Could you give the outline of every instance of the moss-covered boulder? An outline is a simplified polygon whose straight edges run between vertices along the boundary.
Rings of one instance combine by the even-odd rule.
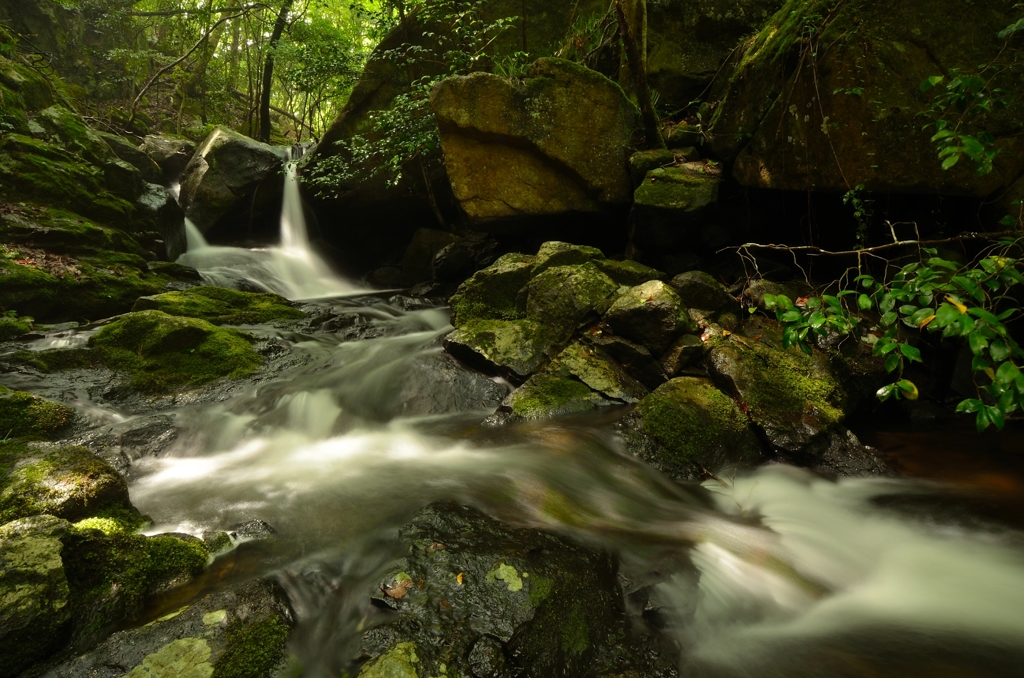
[[[286,299],[275,294],[246,292],[225,288],[205,286],[195,286],[182,291],[174,291],[154,296],[140,298],[133,307],[132,311],[156,310],[170,315],[203,319],[215,324],[241,325],[246,324],[256,324],[304,317],[304,313],[291,305]]]
[[[265,204],[281,193],[281,176],[283,164],[287,157],[287,150],[261,143],[223,126],[218,126],[204,141],[183,171],[179,199],[185,214],[201,232],[206,233],[237,204],[247,199]]]
[[[534,261],[532,273],[535,276],[552,267],[583,264],[591,260],[603,258],[603,253],[597,248],[586,246],[581,246],[559,241],[547,241],[540,246]]]
[[[600,348],[608,355],[624,368],[629,373],[649,389],[654,389],[668,379],[658,357],[654,355],[645,347],[599,328],[584,336],[585,341]]]
[[[160,167],[146,152],[124,137],[97,130],[95,134],[104,141],[113,153],[121,160],[130,164],[138,170],[144,182],[159,184],[163,182],[163,175]]]
[[[723,312],[739,313],[740,307],[736,298],[729,294],[728,290],[711,275],[701,271],[692,271],[678,274],[670,282],[670,286],[675,290],[686,307],[716,314]]]
[[[131,510],[126,482],[112,467],[85,448],[76,446],[32,447],[20,442],[11,442],[0,447],[0,523],[46,513],[74,522],[106,510]]]
[[[599,73],[562,59],[542,58],[533,64],[522,82],[483,72],[448,79],[435,86],[431,94],[431,107],[437,119],[446,168],[456,200],[470,221],[480,226],[497,221],[566,213],[593,213],[629,203],[631,188],[627,153],[634,124],[634,110],[618,85]]]
[[[604,321],[613,332],[646,347],[655,355],[660,355],[677,336],[685,332],[692,333],[697,329],[675,291],[662,281],[653,280],[634,287],[617,297],[604,316]]]
[[[60,644],[71,619],[70,591],[61,556],[64,547],[61,540],[71,527],[67,522],[50,516],[37,516],[0,525],[0,677],[11,678],[35,661],[45,656]]]
[[[699,336],[692,334],[685,334],[674,340],[661,356],[660,362],[666,376],[679,376],[685,369],[698,364],[703,358],[705,354],[705,345]]]
[[[631,260],[594,259],[593,263],[598,269],[619,285],[630,287],[652,280],[665,280],[665,273]]]
[[[618,290],[619,286],[592,263],[588,262],[581,265],[552,267],[535,276],[521,292],[521,298],[525,297],[526,317],[539,323],[549,331],[556,343],[565,343],[584,319],[591,315]]]
[[[971,162],[964,161],[945,171],[930,138],[936,131],[922,124],[921,113],[929,108],[940,88],[923,92],[919,85],[930,76],[978,72],[980,65],[997,61],[1005,43],[996,34],[1019,18],[1019,12],[1002,0],[978,0],[971,5],[969,21],[948,21],[965,9],[957,0],[909,0],[895,5],[867,0],[854,0],[837,5],[826,0],[788,0],[752,40],[745,42],[729,77],[729,85],[712,121],[711,140],[720,157],[736,157],[732,175],[744,186],[801,191],[847,191],[858,184],[879,192],[954,194],[983,197],[1011,182],[1024,165],[1020,132],[1024,111],[1024,73],[1018,68],[1001,70],[988,85],[1005,92],[1008,105],[967,123],[960,130],[969,134],[990,133],[1001,151],[992,173],[981,176]]]
[[[444,340],[445,349],[458,359],[487,371],[494,366],[511,373],[520,379],[525,378],[541,367],[548,359],[546,352],[551,345],[550,334],[545,327],[532,320],[524,319],[511,321],[493,320],[474,320],[466,323],[448,335]]]
[[[502,410],[511,414],[511,420],[536,420],[583,413],[612,403],[570,373],[552,366],[533,375],[524,383],[509,395],[502,404]]]
[[[667,168],[673,166],[676,160],[675,153],[667,149],[653,149],[640,151],[632,154],[629,159],[630,170],[634,188],[639,186],[650,171],[661,168]]]
[[[537,530],[514,529],[501,524],[473,509],[440,501],[423,509],[398,536],[407,553],[369,592],[379,604],[396,610],[389,623],[363,633],[363,647],[371,656],[360,673],[361,677],[463,675],[586,676],[613,673],[602,661],[602,647],[611,642],[625,646],[630,642],[616,635],[623,622],[621,598],[613,564],[607,556]],[[654,675],[626,662],[614,669],[638,671],[635,675]]]
[[[496,260],[493,264],[477,272],[460,286],[457,292],[449,301],[452,313],[452,324],[459,329],[472,320],[511,320],[523,317],[523,311],[517,307],[517,299],[520,291],[531,279],[534,261],[533,256],[514,253],[504,255]]]
[[[62,661],[51,669],[52,674],[68,678],[209,678],[213,676],[228,678],[270,678],[285,665],[286,645],[294,617],[284,592],[279,585],[268,580],[258,580],[247,584],[231,586],[195,601],[182,610],[175,610],[145,625],[117,632],[88,652]]]
[[[13,311],[8,314],[0,316],[0,341],[5,341],[12,339],[30,332],[34,325],[34,319],[27,316],[19,316]]]
[[[52,439],[67,428],[74,418],[74,410],[62,404],[50,401],[23,391],[13,391],[0,385],[0,432],[5,438]]]
[[[237,378],[253,374],[261,364],[261,357],[253,348],[251,335],[231,329],[218,327],[204,320],[169,315],[161,311],[149,310],[127,314],[105,327],[88,341],[99,360],[112,369],[127,373],[130,387],[145,393],[161,393],[184,387],[196,386],[224,377]]]
[[[710,351],[708,363],[714,378],[741,403],[744,410],[777,449],[792,453],[802,452],[812,440],[843,420],[848,398],[831,366],[828,356],[816,350],[809,356],[795,347],[783,350],[769,331],[765,331],[758,339],[748,338],[735,334],[716,339]]]
[[[177,181],[181,176],[185,168],[195,153],[196,147],[194,143],[186,138],[168,134],[145,135],[139,148],[157,164],[163,172],[164,180],[168,182]]]
[[[639,401],[648,393],[648,389],[628,372],[624,367],[614,360],[602,349],[589,343],[575,342],[564,349],[552,363],[552,369],[564,375],[571,375],[595,391],[611,399],[624,403],[634,403]]]
[[[699,479],[732,465],[757,463],[763,455],[760,444],[745,415],[731,398],[720,391],[708,380],[696,377],[680,377],[668,381],[646,397],[624,421],[623,426],[630,451],[670,476],[680,479]]]
[[[690,162],[677,167],[660,168],[649,171],[634,193],[634,201],[631,216],[633,240],[638,246],[656,251],[660,248],[676,248],[680,246],[699,247],[702,243],[705,222],[714,211],[717,202],[721,171],[719,167],[701,162]]]

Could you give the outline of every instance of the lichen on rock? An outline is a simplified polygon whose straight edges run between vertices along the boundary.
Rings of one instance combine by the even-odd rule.
[[[233,325],[256,324],[304,317],[304,312],[290,305],[286,299],[275,294],[247,292],[220,287],[196,286],[182,291],[174,291],[148,297],[140,297],[133,307],[132,311],[155,310],[171,315],[202,319],[212,323]]]

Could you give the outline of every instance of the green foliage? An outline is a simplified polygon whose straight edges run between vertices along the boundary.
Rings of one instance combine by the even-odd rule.
[[[874,212],[874,200],[867,196],[864,184],[859,184],[843,196],[843,203],[852,206],[854,216],[857,222],[856,241],[856,248],[863,248],[867,242],[868,231]]]
[[[764,304],[783,325],[783,346],[796,345],[809,354],[812,340],[834,333],[845,335],[866,329],[863,340],[873,344],[873,354],[884,358],[886,370],[895,376],[893,382],[879,389],[877,395],[882,401],[892,398],[918,399],[917,385],[902,376],[907,364],[922,361],[921,351],[908,339],[907,330],[940,334],[943,339],[959,338],[971,348],[978,396],[960,402],[956,411],[974,413],[979,431],[993,425],[1002,429],[1006,416],[1024,406],[1024,351],[1011,335],[1007,323],[1021,315],[1017,300],[1008,293],[1024,280],[1024,260],[1007,254],[1016,250],[1018,243],[1004,242],[1002,254],[988,254],[974,265],[963,266],[938,256],[936,249],[921,249],[926,258],[904,266],[887,282],[863,274],[854,279],[860,289],[846,289],[834,295],[791,300],[784,295],[765,295]]]

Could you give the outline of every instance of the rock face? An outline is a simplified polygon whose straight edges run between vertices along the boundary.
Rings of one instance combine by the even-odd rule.
[[[155,183],[146,183],[141,193],[134,203],[140,218],[148,221],[161,236],[163,243],[163,255],[169,261],[173,261],[187,250],[187,245],[184,226],[184,213],[167,188]]]
[[[52,650],[71,619],[70,592],[61,557],[63,546],[60,537],[67,533],[70,524],[51,516],[39,516],[7,523],[0,527],[0,604],[0,676],[7,678],[15,676],[32,662]]]
[[[1024,111],[1024,81],[1018,68],[1007,70],[991,84],[1009,94],[1009,106],[967,126],[968,133],[986,130],[995,137],[1001,152],[991,175],[979,176],[967,160],[944,172],[934,146],[919,114],[933,102],[933,92],[922,92],[919,86],[924,79],[957,69],[966,74],[995,59],[1003,44],[995,35],[1020,16],[1001,0],[982,0],[973,4],[969,23],[944,20],[962,9],[955,0],[912,0],[894,5],[861,0],[844,3],[831,13],[822,1],[789,0],[752,41],[745,45],[714,118],[711,130],[714,150],[724,158],[736,157],[733,175],[742,185],[785,190],[845,191],[862,183],[870,191],[986,196],[1014,179],[1024,163],[1018,125]],[[813,26],[813,42],[803,39]]]
[[[186,138],[169,135],[146,135],[143,140],[140,149],[159,166],[163,174],[164,180],[168,182],[177,181],[196,151],[195,145]]]
[[[716,473],[731,465],[757,463],[763,456],[760,444],[750,427],[748,419],[734,402],[707,380],[695,377],[680,377],[667,382],[645,398],[625,422],[627,445],[631,452],[676,479],[701,479],[707,472]]]
[[[740,41],[760,29],[783,4],[783,0],[655,0],[647,4],[647,71],[649,83],[661,96],[660,102],[667,108],[681,108],[704,95],[721,67]]]
[[[259,187],[264,187],[257,199],[264,203],[281,192],[279,176],[283,162],[287,159],[286,151],[266,145],[224,127],[217,127],[203,142],[184,170],[181,179],[180,203],[186,215],[202,233],[206,233],[240,201],[252,197]]]
[[[616,569],[609,557],[540,531],[509,528],[470,508],[440,501],[423,509],[399,535],[409,554],[384,577],[371,595],[381,604],[397,611],[397,619],[363,634],[363,649],[371,657],[358,674],[363,678],[374,678],[442,675],[568,677],[593,675],[602,657],[602,646],[609,642],[629,644],[616,636],[624,619]],[[621,664],[644,675],[645,666],[633,665],[628,655]]]
[[[208,678],[213,675],[268,678],[285,664],[285,647],[294,617],[284,593],[276,583],[260,580],[211,594],[190,605],[187,609],[166,616],[144,626],[116,633],[88,653],[60,663],[43,674],[47,678],[169,678],[173,677]]]
[[[691,162],[677,167],[660,167],[649,171],[634,193],[634,202],[631,216],[633,241],[638,247],[656,252],[664,248],[677,249],[682,246],[692,249],[703,246],[708,229],[708,220],[715,212],[721,175],[720,169],[702,162]]]
[[[590,213],[629,203],[630,185],[627,150],[634,125],[632,107],[619,87],[601,74],[564,60],[545,58],[534,63],[521,84],[491,74],[477,73],[440,82],[431,93],[431,107],[437,118],[446,167],[455,198],[471,223],[480,227],[499,220],[567,213]]]

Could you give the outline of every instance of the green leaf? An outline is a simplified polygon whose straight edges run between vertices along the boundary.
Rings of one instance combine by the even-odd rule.
[[[1000,325],[998,318],[990,312],[982,308],[977,307],[973,307],[968,309],[969,314],[982,320],[994,326]]]
[[[982,401],[975,399],[965,399],[958,404],[956,408],[956,412],[961,413],[971,413],[978,412],[983,406]]]
[[[989,426],[991,422],[988,415],[988,410],[983,407],[977,411],[976,420],[976,427],[979,432],[985,430]]]
[[[941,165],[942,169],[947,170],[951,168],[958,163],[961,155],[951,155],[944,160]]]
[[[803,314],[797,310],[792,310],[785,313],[781,316],[781,322],[791,323],[799,321],[803,318]]]
[[[920,350],[908,344],[900,343],[899,348],[901,353],[912,362],[922,362]]]
[[[989,420],[995,425],[998,430],[1002,430],[1005,425],[1005,414],[1000,408],[993,406],[986,406],[986,410]]]
[[[772,294],[765,294],[763,297],[763,302],[766,309],[770,310],[774,308],[777,302],[776,296]]]
[[[868,310],[873,306],[873,302],[869,296],[865,294],[860,294],[858,297],[858,307],[862,310]]]
[[[860,282],[863,288],[871,288],[875,281],[873,277],[869,275],[860,275],[855,278],[855,282]]]
[[[896,384],[890,384],[880,388],[876,393],[876,397],[883,402],[889,399],[896,391]]]
[[[980,334],[974,333],[968,334],[968,339],[971,350],[974,355],[981,355],[983,351],[988,345],[988,340]]]
[[[880,321],[884,325],[889,326],[896,322],[897,318],[897,314],[893,311],[888,312],[883,314]]]
[[[1002,362],[1011,356],[1011,349],[1004,341],[996,340],[990,345],[990,354],[992,359],[996,362]]]
[[[992,363],[987,359],[980,355],[975,355],[972,359],[972,371],[976,372],[980,372],[986,369],[986,368],[990,368]]]
[[[899,310],[900,313],[907,316],[912,315],[918,310],[918,307],[911,304],[905,304],[900,307]]]
[[[931,89],[939,84],[944,80],[944,76],[937,75],[935,76],[931,76],[922,81],[920,85],[920,89],[922,92],[927,91]],[[1000,35],[1001,38],[1005,36]]]
[[[898,352],[893,352],[887,356],[884,364],[887,372],[893,372],[901,365],[902,361],[900,356]]]
[[[1003,362],[996,371],[995,382],[1001,384],[1009,384],[1014,381],[1020,373],[1019,369],[1011,362]]]
[[[918,389],[914,383],[906,379],[902,379],[895,384],[903,396],[909,400],[914,401],[918,400],[919,394]]]

